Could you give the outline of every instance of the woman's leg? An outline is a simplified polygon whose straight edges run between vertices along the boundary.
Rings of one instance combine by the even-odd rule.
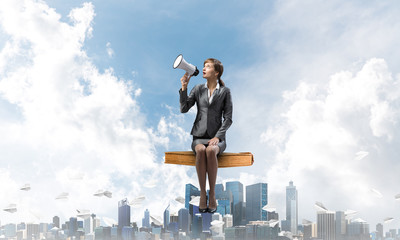
[[[206,149],[207,166],[207,170],[210,189],[209,196],[210,200],[209,201],[209,209],[213,210],[217,208],[217,205],[215,195],[215,189],[217,174],[218,166],[218,162],[217,155],[219,151],[220,150],[218,146],[208,146]]]
[[[205,145],[201,144],[197,144],[195,147],[196,157],[196,170],[197,172],[200,189],[200,201],[199,208],[202,209],[207,209],[206,179],[207,162],[206,161],[206,149]]]

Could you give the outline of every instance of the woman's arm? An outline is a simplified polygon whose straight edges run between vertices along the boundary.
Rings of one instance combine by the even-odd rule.
[[[230,90],[229,88],[226,88],[227,93],[224,99],[223,119],[222,125],[221,126],[217,132],[215,136],[216,137],[217,137],[220,139],[224,139],[227,130],[231,125],[233,121],[232,122],[233,107],[231,95]]]
[[[180,95],[180,109],[181,113],[185,113],[194,105],[195,101],[195,93],[194,88],[193,88],[188,97],[187,90],[187,86],[191,77],[186,73],[185,74],[181,79],[182,87],[179,91]]]

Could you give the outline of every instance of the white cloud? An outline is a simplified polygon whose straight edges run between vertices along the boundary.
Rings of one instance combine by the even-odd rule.
[[[381,181],[381,172],[391,172],[395,169],[400,167],[394,155],[384,159],[392,150],[388,152],[393,140],[399,138],[398,123],[400,113],[397,107],[400,101],[400,95],[395,96],[392,91],[397,91],[398,80],[393,79],[384,60],[380,59],[371,59],[357,72],[344,71],[333,75],[327,83],[313,84],[302,82],[294,91],[288,91],[283,94],[284,102],[280,118],[263,133],[263,140],[274,150],[276,162],[268,170],[268,182],[272,187],[270,191],[274,194],[280,194],[289,180],[293,180],[299,189],[301,207],[305,213],[312,216],[311,204],[317,200],[321,200],[336,210],[355,208],[366,217],[372,221],[378,221],[375,217],[385,212],[394,211],[395,207],[391,202],[392,198],[382,198],[387,205],[382,210],[383,202],[371,197],[371,186],[376,186],[392,195],[395,194],[389,179]],[[368,150],[370,157],[358,162],[354,157],[360,148]],[[369,207],[375,207],[380,210],[371,211]]]
[[[17,204],[41,213],[42,221],[50,221],[53,215],[58,215],[65,219],[76,215],[76,209],[88,209],[99,216],[115,217],[117,212],[116,202],[121,199],[143,193],[142,182],[146,179],[157,179],[157,185],[153,186],[154,192],[145,192],[148,196],[147,206],[156,206],[162,196],[169,194],[177,195],[183,190],[164,186],[171,183],[181,184],[188,179],[186,171],[178,167],[166,167],[156,157],[155,146],[158,142],[152,139],[152,134],[164,135],[158,132],[152,133],[145,125],[145,118],[137,102],[141,92],[140,88],[134,88],[132,84],[117,78],[112,68],[106,69],[103,73],[96,67],[83,49],[86,39],[91,36],[93,20],[95,16],[93,3],[85,3],[80,7],[72,10],[68,16],[72,24],[61,22],[61,15],[41,1],[0,1],[0,27],[9,38],[0,50],[0,105],[6,106],[11,110],[1,117],[0,134],[0,148],[2,152],[1,186],[3,190],[7,190],[7,198],[0,199],[0,206],[6,206],[15,199]],[[12,218],[4,212],[0,212],[0,217],[15,221],[31,220],[31,214],[17,214]],[[100,198],[92,195],[99,189],[106,189],[113,193],[113,198]],[[56,202],[55,197],[64,191],[69,194],[68,200]],[[32,184],[29,192],[19,190],[19,186],[27,182]],[[137,222],[140,218],[139,214],[134,215]],[[14,119],[8,116],[14,114]]]

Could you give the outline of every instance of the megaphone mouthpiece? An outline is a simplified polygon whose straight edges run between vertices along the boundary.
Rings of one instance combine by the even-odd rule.
[[[181,53],[180,55],[178,55],[174,62],[173,67],[174,69],[179,68],[184,70],[191,76],[197,76],[199,73],[199,71],[196,66],[195,66],[191,64],[186,62]]]

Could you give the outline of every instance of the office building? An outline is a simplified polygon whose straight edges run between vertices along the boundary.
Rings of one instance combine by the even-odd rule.
[[[379,222],[376,226],[376,232],[377,232],[376,236],[376,240],[383,240],[383,235],[384,237],[383,232],[384,234],[383,229],[383,225],[380,223]]]
[[[342,211],[338,211],[336,212],[335,225],[335,234],[336,240],[345,240],[346,234],[346,225],[347,225],[345,217],[345,213]]]
[[[163,217],[164,229],[168,230],[169,225],[170,221],[170,213],[169,208],[170,210],[170,206],[169,204],[165,210],[164,209]]]
[[[130,226],[130,212],[131,212],[129,204],[128,206],[128,201],[126,198],[118,202],[118,226],[121,230],[124,226]]]
[[[142,227],[150,228],[150,214],[147,208],[144,213],[144,218],[142,220]]]
[[[349,238],[349,239],[366,240],[370,240],[369,228],[369,224],[368,224],[364,221],[360,219],[357,219],[357,220],[350,222],[347,227],[347,234]],[[395,236],[391,236],[394,238],[395,238]],[[395,234],[395,229],[394,232]]]
[[[28,240],[33,240],[40,239],[40,233],[39,224],[33,224],[29,223],[26,225],[27,239]]]
[[[189,214],[189,210],[185,208],[181,208],[178,212],[178,227],[180,231],[184,232],[189,233],[190,227],[191,222]]]
[[[200,233],[201,235],[203,227],[202,224],[203,220],[202,218],[202,214],[198,213],[197,213],[193,216],[192,231],[192,238],[200,238]]]
[[[290,185],[286,187],[286,221],[288,221],[287,225],[290,225],[290,231],[293,235],[297,234],[298,218],[298,193],[296,188],[293,184],[293,181],[290,181],[289,184]]]
[[[84,231],[86,235],[94,232],[94,218],[90,217],[89,217],[85,219],[84,220]]]
[[[243,184],[238,181],[234,181],[230,182],[226,182],[226,189],[230,191],[231,191],[233,198],[233,206],[232,210],[233,218],[233,225],[236,226],[241,225],[243,221],[243,216],[245,215],[244,210],[244,201]]]
[[[53,219],[53,223],[55,227],[60,228],[60,218],[58,216],[54,216]]]
[[[326,211],[320,211],[318,212],[317,213],[317,236],[319,239],[326,240],[335,240],[335,214],[334,212]]]
[[[263,210],[262,208],[268,204],[267,191],[267,183],[258,183],[252,185],[246,186],[246,218],[247,222],[254,221],[266,221],[267,219],[267,211]]]

